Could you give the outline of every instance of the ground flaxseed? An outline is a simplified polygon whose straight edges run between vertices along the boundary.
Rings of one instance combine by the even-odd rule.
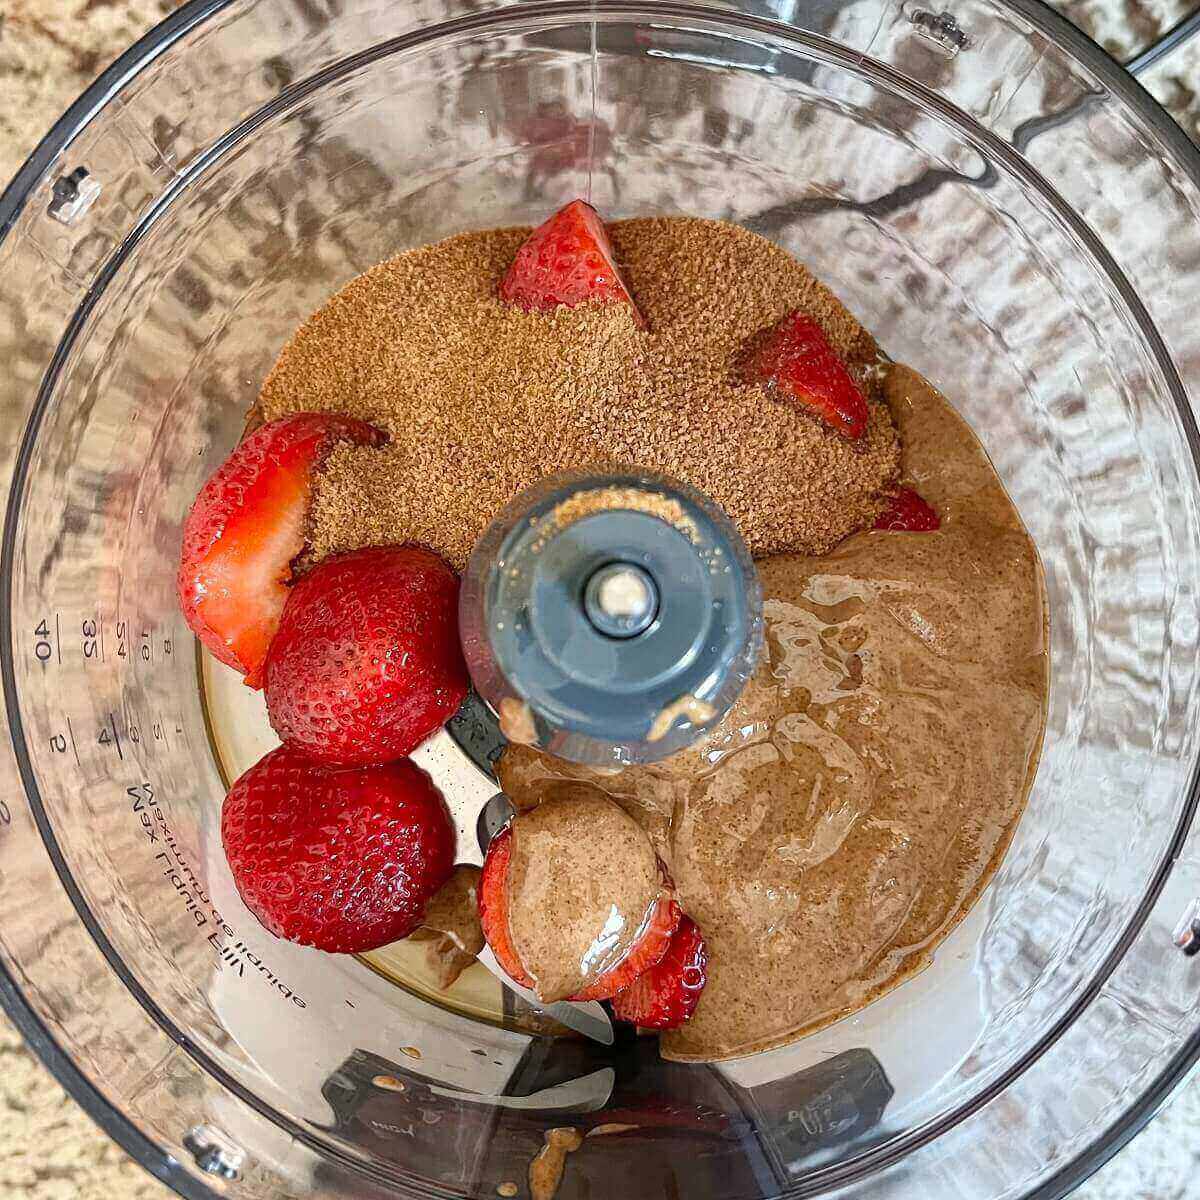
[[[418,541],[436,549],[460,569],[486,525],[515,494],[552,471],[627,466],[658,470],[698,487],[724,508],[757,557],[782,551],[823,552],[879,515],[879,494],[897,478],[900,445],[875,382],[862,372],[877,356],[871,337],[806,269],[771,242],[733,225],[688,217],[619,221],[610,226],[616,253],[650,330],[638,330],[625,305],[588,305],[543,315],[510,308],[496,299],[496,287],[528,229],[471,232],[399,255],[352,281],[306,322],[287,345],[263,387],[257,411],[264,420],[299,411],[347,412],[386,428],[392,440],[385,449],[342,446],[333,451],[317,486],[312,531],[313,557],[368,544]],[[737,363],[748,340],[796,307],[818,319],[834,346],[863,378],[872,411],[866,435],[854,444],[739,378]]]
[[[615,509],[638,511],[650,514],[673,526],[693,542],[698,538],[697,526],[679,501],[658,493],[632,487],[609,486],[574,492],[554,508],[550,516],[558,529],[563,529],[586,516]]]

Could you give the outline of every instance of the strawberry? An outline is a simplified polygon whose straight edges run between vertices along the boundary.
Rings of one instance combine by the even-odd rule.
[[[644,327],[645,323],[615,262],[612,247],[603,223],[593,206],[577,199],[568,204],[530,234],[519,250],[499,286],[500,299],[528,310],[551,310],[560,305],[572,307],[590,300],[623,302],[630,305],[638,325]]]
[[[323,561],[291,589],[265,667],[268,719],[282,740],[320,761],[341,764],[379,763],[406,756],[459,709],[469,687],[457,627],[459,579],[434,552],[411,545],[361,548]]]
[[[643,931],[624,957],[611,968],[597,977],[590,986],[571,998],[580,1001],[609,999],[630,986],[642,975],[661,961],[669,950],[673,936],[682,918],[682,911],[677,901],[671,896],[660,896],[653,905]]]
[[[867,402],[862,390],[831,346],[821,326],[804,312],[796,309],[760,338],[750,354],[746,370],[747,379],[764,385],[798,406],[811,410],[835,430],[850,439],[859,439],[865,431],[868,421]]]
[[[508,873],[511,855],[511,827],[504,829],[493,837],[488,847],[478,886],[478,910],[483,933],[499,964],[512,980],[525,987],[532,989],[534,982],[525,971],[512,943],[508,915]]]
[[[234,783],[222,809],[222,840],[237,889],[250,911],[275,936],[334,953],[354,953],[377,948],[406,936],[420,925],[428,902],[453,872],[456,834],[442,797],[426,774],[408,760],[367,768],[335,768],[319,764],[284,745],[269,753]]]
[[[314,473],[334,444],[342,439],[364,444],[380,444],[385,436],[376,428],[355,419],[315,414],[300,414],[267,423],[245,439],[201,489],[184,522],[181,561],[177,582],[179,599],[187,624],[215,657],[244,674],[248,685],[261,688],[263,664],[287,597],[293,561],[302,550]]]
[[[485,938],[502,968],[516,982],[530,988],[535,987],[513,946],[508,920],[508,874],[511,855],[511,827],[501,831],[490,843],[479,883],[478,899],[481,924]],[[569,999],[580,1001],[608,999],[631,984],[645,971],[660,961],[667,952],[682,915],[677,901],[668,895],[656,900],[641,934],[621,960],[596,978],[591,985]]]
[[[936,511],[914,490],[902,487],[895,495],[889,498],[888,506],[873,526],[874,530],[913,532],[928,532],[940,529],[940,519]]]
[[[662,1030],[678,1028],[692,1016],[707,980],[707,951],[705,941],[693,921],[685,916],[681,921],[662,960],[613,998],[612,1006],[615,1017],[645,1028]]]

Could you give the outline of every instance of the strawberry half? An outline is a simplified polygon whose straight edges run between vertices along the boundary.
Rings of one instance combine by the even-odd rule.
[[[478,910],[483,933],[499,964],[512,980],[525,987],[532,988],[534,983],[525,971],[513,945],[509,929],[508,902],[508,874],[511,855],[511,828],[506,828],[491,839],[482,869],[478,887]]]
[[[922,532],[935,531],[940,528],[940,516],[914,489],[902,488],[889,499],[888,506],[877,520],[873,528],[882,531]]]
[[[663,959],[643,974],[632,984],[612,999],[613,1014],[620,1019],[644,1028],[663,1030],[678,1028],[693,1015],[707,980],[707,948],[700,931],[690,918],[684,916]]]
[[[335,768],[316,763],[284,745],[269,753],[236,781],[225,800],[221,819],[222,841],[235,884],[246,905],[267,930],[279,937],[333,953],[356,953],[386,945],[410,934],[422,923],[428,903],[453,872],[456,838],[444,800],[427,775],[407,759],[368,768]]]
[[[484,936],[502,969],[516,982],[532,989],[535,983],[527,973],[512,942],[509,925],[508,876],[511,854],[511,827],[503,830],[491,840],[479,880],[478,900],[480,920]],[[664,896],[655,901],[643,930],[624,957],[607,971],[598,976],[590,986],[569,999],[576,1001],[609,999],[635,981],[641,974],[660,961],[667,952],[682,917],[681,909],[674,897]]]
[[[745,375],[752,382],[758,382],[798,406],[812,411],[836,431],[850,439],[859,439],[866,430],[869,414],[863,391],[832,347],[820,325],[803,311],[794,310],[760,338],[748,358]]]
[[[263,665],[287,598],[293,561],[303,548],[315,470],[339,439],[377,446],[386,436],[365,421],[317,414],[299,414],[265,424],[243,441],[201,489],[185,520],[177,588],[186,623],[216,658],[243,673],[249,686],[261,687]]]
[[[519,249],[499,288],[500,299],[527,310],[546,311],[560,306],[573,307],[589,300],[622,302],[629,305],[639,326],[646,325],[616,264],[612,246],[603,223],[594,208],[581,199],[571,202],[531,233]]]
[[[570,999],[580,1001],[610,999],[633,984],[638,978],[661,961],[669,950],[673,936],[682,919],[682,911],[675,898],[663,896],[654,903],[644,929],[624,958],[607,971],[598,976],[591,985]]]

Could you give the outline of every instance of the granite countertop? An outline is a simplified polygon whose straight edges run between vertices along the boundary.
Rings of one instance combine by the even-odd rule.
[[[0,0],[0,184],[6,181],[68,103],[118,53],[178,5],[177,0]],[[0,1016],[0,1200],[165,1200],[171,1194],[132,1162],[90,1122],[27,1051],[15,1030]],[[1079,1200],[1200,1200],[1200,1154],[1194,1147],[1193,1131],[1200,1127],[1200,1079],[1183,1088],[1149,1128],[1076,1194]],[[1118,58],[1125,62],[1195,8],[1196,0],[1060,0],[1058,8]],[[1200,39],[1145,74],[1143,82],[1193,138],[1200,139]]]

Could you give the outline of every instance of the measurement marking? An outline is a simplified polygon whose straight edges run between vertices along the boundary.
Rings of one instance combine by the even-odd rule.
[[[162,733],[162,739],[164,746],[169,748],[169,744],[166,732],[167,724],[164,718],[160,715],[160,726]]]
[[[56,613],[56,640],[57,662],[61,665],[62,660],[61,647],[60,615]]]
[[[123,714],[123,718],[126,725],[127,734],[127,738],[132,744],[137,745],[142,743],[140,729],[136,723],[136,714],[131,708],[125,707]],[[138,731],[138,737],[134,739],[133,734],[134,730]],[[150,752],[148,745],[146,753]]]
[[[105,662],[104,626],[102,616],[98,616],[97,620],[99,632],[99,639],[102,663]]]
[[[78,766],[81,768],[81,763],[76,743],[70,718],[66,715],[66,721],[70,740],[74,756]]]
[[[115,715],[110,712],[110,724],[119,757],[123,761],[123,752],[121,748],[120,740],[115,722]]]

